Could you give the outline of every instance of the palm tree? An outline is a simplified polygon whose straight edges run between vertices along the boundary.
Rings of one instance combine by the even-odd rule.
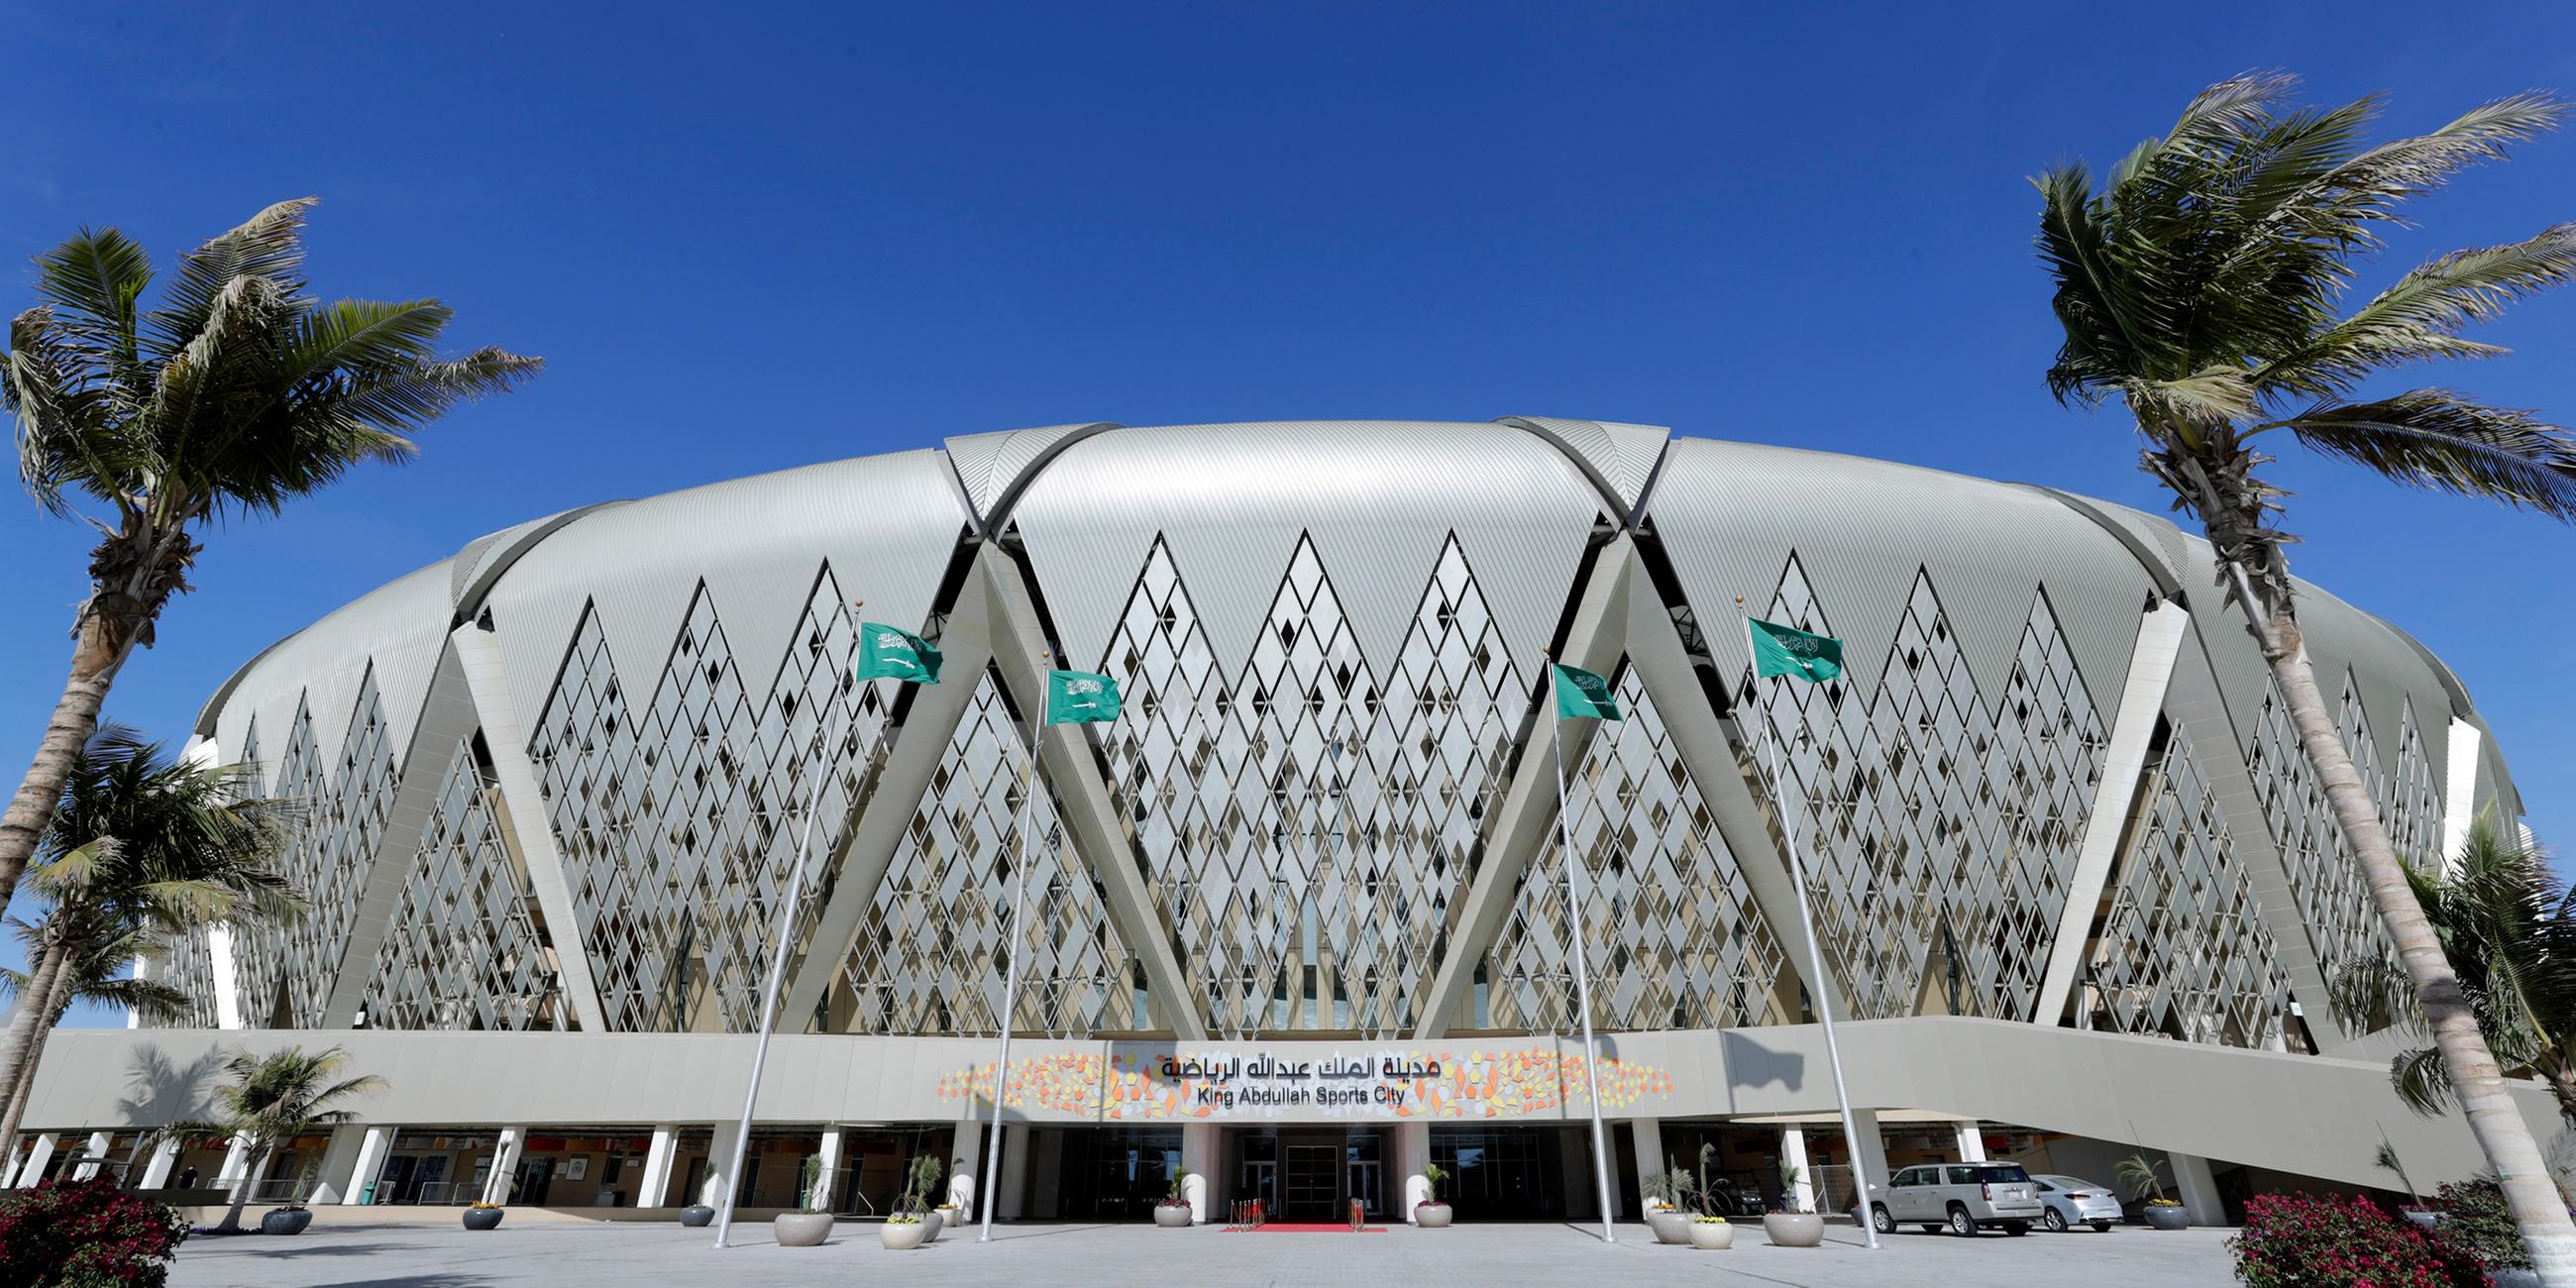
[[[47,1035],[61,1022],[75,1001],[126,1009],[149,1021],[163,1022],[184,1016],[192,1000],[188,992],[165,983],[123,974],[130,965],[167,956],[167,936],[157,931],[133,931],[94,943],[55,976],[51,1003],[29,991],[30,974],[0,967],[0,996],[15,997],[19,1009],[31,1012],[42,1006],[43,1014],[33,1016],[34,1030],[23,1064],[26,1073],[11,1087],[0,1089],[5,1104],[0,1117],[0,1157],[12,1156]],[[41,927],[20,922],[21,939],[27,942],[31,963],[42,955]]]
[[[30,767],[0,820],[0,913],[36,847],[115,676],[137,645],[151,645],[159,615],[170,598],[185,591],[204,525],[231,516],[272,514],[366,461],[400,461],[415,450],[411,436],[461,401],[513,388],[539,370],[540,360],[485,347],[453,361],[434,357],[452,310],[435,300],[319,302],[308,293],[302,269],[304,218],[316,201],[306,198],[277,204],[183,256],[154,309],[142,305],[155,274],[149,255],[121,230],[85,230],[36,258],[39,305],[17,316],[0,359],[0,404],[15,418],[20,473],[32,496],[57,515],[74,515],[76,495],[96,503],[101,513],[79,515],[100,534],[90,559],[91,592],[75,613],[70,671]]]
[[[2341,308],[2356,271],[2407,200],[2557,124],[2565,107],[2536,93],[2493,101],[2428,134],[2365,147],[2361,134],[2379,110],[2376,98],[2330,109],[2292,107],[2293,78],[2263,73],[2203,90],[2168,134],[2137,146],[2097,188],[2080,162],[2035,178],[2044,200],[2037,246],[2055,281],[2054,309],[2066,337],[2046,380],[2060,401],[2091,406],[2115,397],[2127,406],[2142,444],[2142,467],[2174,493],[2176,509],[2197,517],[2216,552],[2221,593],[2244,609],[2344,837],[2348,838],[2431,1029],[2444,1066],[2548,1284],[2576,1285],[2576,1233],[2478,1027],[2321,696],[2302,639],[2278,516],[2283,492],[2262,479],[2258,438],[2284,433],[2310,450],[2359,464],[2397,483],[2501,501],[2564,520],[2576,517],[2576,440],[2533,416],[2434,387],[2369,397],[2359,387],[2376,373],[2412,362],[2502,353],[2459,334],[2515,300],[2576,276],[2576,224],[2560,224],[2522,242],[2446,254],[2412,270],[2347,314]]]
[[[29,931],[32,938],[27,996],[42,1000],[18,1008],[0,1042],[0,1098],[12,1098],[32,1077],[42,1038],[71,999],[71,991],[103,951],[211,923],[284,918],[300,907],[272,865],[291,804],[240,800],[243,770],[179,762],[123,728],[109,727],[76,757],[63,799],[48,826],[41,862],[29,879],[53,906]],[[15,1120],[0,1120],[0,1157],[15,1143]]]
[[[234,1181],[229,1210],[217,1230],[236,1233],[257,1178],[265,1173],[278,1148],[311,1131],[353,1120],[353,1111],[328,1107],[350,1096],[381,1091],[388,1085],[374,1074],[342,1079],[348,1056],[343,1048],[335,1046],[314,1053],[292,1046],[262,1057],[240,1049],[229,1055],[223,1068],[233,1082],[214,1091],[216,1117],[210,1122],[184,1124],[175,1130],[202,1140],[245,1140],[252,1162]]]
[[[2483,814],[2474,821],[2451,868],[2407,865],[2408,882],[2455,968],[2484,1040],[2503,1068],[2540,1077],[2556,1097],[2563,1119],[2576,1126],[2576,891],[2558,882],[2545,851]],[[2424,1027],[2405,1005],[2410,982],[2400,970],[2378,959],[2343,963],[2332,981],[2331,999],[2338,1021],[2355,1028],[2387,1016],[2422,1037]],[[2426,1046],[2402,1052],[2391,1059],[2391,1082],[2408,1105],[2427,1117],[2444,1111],[2453,1100],[2436,1047]]]

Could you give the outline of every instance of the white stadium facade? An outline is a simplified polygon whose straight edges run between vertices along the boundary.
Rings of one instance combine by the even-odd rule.
[[[122,1165],[143,1185],[211,1184],[246,1165],[239,1151],[147,1147],[143,1129],[199,1113],[222,1052],[337,1044],[391,1085],[269,1167],[268,1193],[316,1182],[322,1202],[526,1202],[650,1213],[723,1192],[754,1208],[788,1202],[804,1157],[825,1157],[835,1209],[883,1213],[911,1156],[940,1158],[961,1201],[980,1186],[1007,961],[1019,967],[994,1206],[1003,1220],[1141,1218],[1179,1167],[1203,1220],[1257,1197],[1274,1219],[1403,1218],[1438,1161],[1462,1219],[1597,1217],[1587,1119],[1597,1073],[1618,1207],[1637,1211],[1640,1174],[1709,1161],[1748,1206],[1778,1198],[1781,1158],[1833,1209],[1850,1204],[1851,1167],[1990,1157],[2107,1179],[2113,1157],[2154,1153],[2203,1221],[2268,1188],[2373,1186],[2383,1132],[2424,1182],[2477,1168],[2461,1122],[2413,1116],[2389,1092],[2386,1061],[2403,1036],[2339,1028],[2327,981],[2389,947],[2245,626],[2216,591],[2209,547],[2160,517],[2039,487],[1619,424],[1515,417],[1494,423],[1312,422],[1159,427],[1078,424],[989,434],[555,514],[481,538],[294,633],[244,665],[205,707],[191,754],[256,765],[263,792],[306,806],[285,866],[312,908],[293,925],[201,930],[155,969],[196,998],[183,1025],[63,1032],[49,1048],[11,1179]],[[2506,767],[2458,679],[2398,628],[2303,584],[2307,643],[2349,745],[2401,850],[2437,863],[2480,810],[2521,813]],[[1045,728],[1020,934],[1006,935],[1032,696],[1049,664],[1114,676],[1126,702],[1117,722]],[[1846,639],[1839,682],[1753,681],[1740,612]],[[1543,676],[1549,656],[1610,676],[1626,721],[1564,723],[1565,845]],[[727,1178],[776,933],[801,852],[804,875],[746,1167]],[[861,617],[923,632],[946,656],[938,685],[851,678]],[[1814,977],[1777,803],[1756,762],[1778,740],[1825,970]],[[1861,1130],[1846,1140],[1814,1017],[1831,1004]],[[1577,1036],[1570,946],[1587,952],[1599,1067]],[[2528,1088],[2525,1112],[2546,1140],[2556,1115]]]

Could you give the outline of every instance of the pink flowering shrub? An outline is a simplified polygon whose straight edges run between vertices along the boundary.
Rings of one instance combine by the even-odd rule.
[[[66,1288],[157,1288],[167,1281],[168,1265],[188,1231],[187,1223],[171,1208],[137,1198],[103,1176],[80,1182],[50,1182],[27,1189],[0,1192],[0,1285],[60,1285]]]
[[[2236,1260],[2236,1276],[2251,1288],[2470,1288],[2485,1281],[2474,1265],[2442,1254],[2414,1224],[2392,1216],[2364,1197],[2334,1198],[2285,1193],[2256,1196],[2247,1203],[2244,1226],[2228,1242]]]

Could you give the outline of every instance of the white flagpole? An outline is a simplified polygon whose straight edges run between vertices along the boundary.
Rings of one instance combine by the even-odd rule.
[[[1789,858],[1801,921],[1806,936],[1811,978],[1814,982],[1811,998],[1822,1028],[1857,1195],[1856,1216],[1869,1249],[1880,1248],[1875,1228],[1870,1186],[1856,1122],[1847,1089],[1829,999],[1831,985],[1826,972],[1797,838],[1796,817],[1785,795],[1785,765],[1766,713],[1756,712],[1770,764],[1771,787]],[[1755,657],[1752,618],[1743,615],[1749,658]]]
[[[1019,853],[1014,876],[1012,902],[1003,938],[1007,951],[1003,1009],[998,1021],[999,1047],[987,1131],[978,1243],[992,1242],[998,1162],[1000,1155],[1001,1109],[1008,1072],[1018,976],[1023,947],[1017,935],[1030,851],[1030,832],[1035,798],[1043,788],[1040,760],[1048,699],[1052,658],[1048,657],[1042,670],[1030,720],[1029,765],[1018,826]]]
[[[743,1111],[726,1176],[714,1248],[726,1249],[727,1242],[768,1047],[809,854],[816,811],[815,789],[809,787],[803,806],[803,819],[795,863],[774,933],[773,955],[764,992],[761,1022]],[[819,718],[815,748],[818,762],[822,753],[822,733]],[[809,1201],[809,1196],[799,1196],[799,1203]]]
[[[1553,659],[1549,659],[1545,700],[1550,704],[1554,732],[1551,740],[1560,792],[1558,824],[1570,925],[1569,929],[1589,1095],[1592,1152],[1604,1243],[1616,1244],[1613,1224],[1616,1213],[1612,1203],[1597,1054],[1588,985],[1588,950],[1583,930],[1581,901],[1575,883],[1579,861],[1571,842],[1570,820],[1571,802],[1562,750],[1563,717],[1553,711],[1557,680]]]

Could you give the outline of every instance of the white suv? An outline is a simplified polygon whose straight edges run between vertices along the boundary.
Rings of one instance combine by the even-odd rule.
[[[1910,1166],[1891,1177],[1884,1199],[1873,1203],[1872,1219],[1879,1233],[1893,1233],[1900,1224],[1920,1223],[1927,1232],[1947,1227],[1954,1234],[1971,1237],[1982,1228],[2000,1228],[2010,1235],[2024,1235],[2046,1210],[2028,1173],[2018,1164],[1982,1163],[1950,1163]]]

